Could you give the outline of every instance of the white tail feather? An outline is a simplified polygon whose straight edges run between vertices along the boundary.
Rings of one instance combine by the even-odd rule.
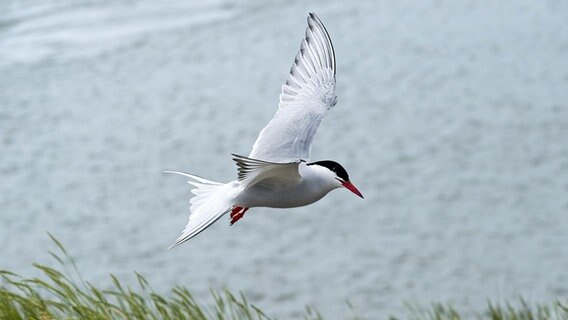
[[[210,226],[226,213],[231,210],[232,206],[231,200],[233,199],[234,191],[231,183],[224,184],[208,180],[188,173],[173,171],[163,171],[167,173],[173,173],[182,175],[191,179],[187,182],[196,187],[190,191],[195,195],[190,201],[190,214],[188,222],[181,235],[168,249],[172,248],[192,238]]]

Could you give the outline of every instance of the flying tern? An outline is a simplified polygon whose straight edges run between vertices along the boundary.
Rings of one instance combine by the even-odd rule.
[[[226,183],[214,182],[192,174],[176,171],[165,171],[182,175],[190,179],[188,183],[194,186],[191,192],[195,195],[191,200],[189,220],[181,235],[170,247],[174,247],[192,238],[210,226],[225,214],[230,212],[231,225],[241,219],[250,207],[290,208],[308,205],[321,199],[332,190],[344,187],[363,199],[363,195],[350,181],[347,171],[338,163],[330,160],[309,162],[312,141],[317,129],[328,110],[335,106],[337,99],[335,95],[336,73],[336,63],[334,50],[329,34],[320,19],[311,12],[307,19],[308,26],[305,35],[280,95],[279,107],[274,117],[260,133],[248,157],[236,154],[232,154],[238,168],[238,176],[236,180]]]

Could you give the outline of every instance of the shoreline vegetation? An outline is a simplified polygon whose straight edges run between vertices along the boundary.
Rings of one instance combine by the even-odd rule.
[[[259,320],[274,319],[249,302],[243,294],[236,295],[226,290],[211,292],[214,303],[210,305],[198,302],[186,287],[175,286],[167,296],[157,294],[146,279],[138,273],[134,273],[138,283],[136,289],[125,285],[111,273],[112,287],[107,289],[101,289],[88,282],[84,281],[73,259],[57,239],[49,235],[60,251],[59,253],[50,252],[53,258],[57,260],[64,272],[38,263],[33,266],[40,271],[41,277],[26,278],[9,271],[0,269],[0,319],[123,319],[215,319],[219,320],[232,319],[255,319]],[[392,316],[387,319],[411,319],[452,320],[465,319],[518,320],[557,319],[568,320],[568,301],[556,301],[546,305],[531,305],[522,300],[517,303],[495,304],[489,303],[485,310],[473,317],[461,315],[454,307],[438,304],[426,308],[409,305],[407,314],[403,317]],[[316,310],[308,306],[304,312],[302,319],[324,319]],[[352,310],[352,319],[362,319],[355,308],[348,303],[346,307]]]

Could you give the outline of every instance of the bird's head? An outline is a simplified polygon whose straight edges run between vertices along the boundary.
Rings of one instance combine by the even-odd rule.
[[[322,171],[325,172],[326,178],[336,185],[335,188],[343,187],[349,190],[358,196],[364,198],[360,191],[350,182],[349,177],[347,171],[338,163],[333,161],[327,160],[310,163],[308,165],[312,166],[314,165],[328,169]]]

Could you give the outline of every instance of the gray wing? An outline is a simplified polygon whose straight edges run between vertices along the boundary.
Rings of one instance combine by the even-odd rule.
[[[287,80],[283,86],[280,96],[279,108],[274,117],[260,133],[249,156],[251,158],[277,162],[288,162],[309,159],[312,141],[321,121],[329,109],[335,105],[337,100],[335,93],[335,55],[330,37],[320,19],[315,14],[310,13],[307,20],[308,24],[306,33]]]
[[[301,176],[299,173],[299,167],[300,161],[285,163],[276,163],[254,159],[234,154],[231,154],[238,167],[238,180],[243,185],[245,189],[258,184],[262,184],[274,180],[287,184],[298,184],[301,180]]]

